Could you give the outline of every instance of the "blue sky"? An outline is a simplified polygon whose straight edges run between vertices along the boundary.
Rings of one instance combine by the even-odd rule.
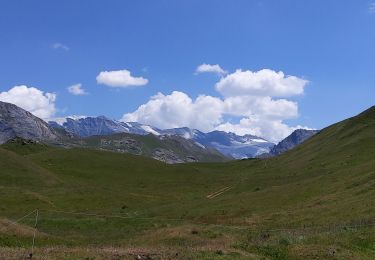
[[[292,128],[299,125],[314,128],[321,128],[355,114],[373,105],[375,98],[375,8],[372,1],[350,0],[346,1],[238,0],[202,0],[72,1],[33,1],[1,0],[0,8],[0,88],[4,101],[14,100],[33,111],[33,105],[30,100],[12,99],[8,93],[14,86],[22,85],[55,95],[51,105],[55,108],[48,117],[61,117],[71,115],[104,115],[118,120],[128,113],[137,113],[125,117],[165,127],[186,124],[199,128],[200,122],[204,131],[212,128],[227,129],[243,133],[248,126],[250,133],[259,133],[271,139],[274,132],[267,132],[264,128],[278,121]],[[283,96],[273,93],[264,94],[275,100],[284,99],[298,105],[298,111],[287,112],[295,115],[280,116],[276,119],[265,112],[251,112],[255,118],[239,127],[240,120],[248,118],[250,112],[222,112],[218,115],[200,113],[206,107],[196,105],[196,98],[200,95],[218,98],[224,102],[228,98],[214,86],[222,79],[239,69],[256,73],[263,69],[294,76],[299,79],[309,81],[303,87],[303,93]],[[181,113],[197,113],[203,118],[178,120],[173,118],[164,118],[166,112],[181,108],[169,103],[153,115],[149,99],[161,92],[165,97],[155,98],[163,103],[167,98],[174,98],[173,91],[186,94],[178,100],[191,99],[195,108]],[[147,84],[140,86],[112,87],[105,84],[98,84],[97,77],[100,72],[127,70],[134,79],[147,79]],[[200,64],[219,65],[228,74],[208,73],[195,73]],[[88,95],[72,95],[66,88],[79,83]],[[149,104],[150,109],[142,112],[138,108],[143,104]],[[251,124],[264,118],[268,119],[267,124]],[[242,101],[245,110],[248,103],[258,100]],[[240,94],[254,96],[253,91]],[[275,140],[286,134],[284,130]],[[157,122],[149,117],[160,117]]]

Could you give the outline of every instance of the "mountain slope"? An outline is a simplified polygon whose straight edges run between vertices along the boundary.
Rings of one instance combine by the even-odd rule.
[[[0,228],[0,250],[12,250],[17,253],[18,247],[28,247],[33,236],[9,231],[2,223],[16,219],[36,208],[40,209],[36,256],[45,254],[51,258],[82,258],[90,256],[92,252],[98,252],[110,258],[125,251],[121,256],[133,258],[138,256],[130,253],[150,255],[155,258],[210,259],[220,258],[259,259],[325,259],[329,258],[346,259],[373,259],[375,248],[374,230],[375,210],[373,204],[375,197],[375,106],[357,116],[327,127],[300,145],[276,157],[263,160],[258,159],[235,161],[224,163],[201,163],[168,165],[146,157],[80,148],[47,150],[43,147],[28,149],[31,153],[23,153],[24,146],[12,144],[0,147]],[[34,225],[34,217],[24,221],[20,228]]]
[[[262,138],[255,136],[249,135],[239,136],[233,133],[228,133],[220,131],[214,131],[207,134],[205,138],[199,139],[197,141],[202,143],[213,147],[220,151],[224,154],[229,155],[237,159],[252,158],[259,154],[269,151],[269,150],[274,144]]]
[[[129,122],[125,123],[110,119],[104,116],[97,117],[87,117],[75,119],[69,117],[65,119],[66,121],[59,124],[53,121],[48,122],[50,125],[57,128],[62,128],[71,133],[78,136],[82,137],[86,137],[96,135],[109,135],[119,133],[129,133],[133,134],[146,135],[150,133],[158,135],[159,129],[146,125],[141,124],[134,122]]]
[[[233,133],[229,133],[221,131],[214,131],[206,133],[201,132],[201,131],[185,127],[183,128],[179,128],[163,130],[161,132],[162,134],[173,135],[177,135],[185,138],[194,140],[194,141],[207,147],[211,147],[230,157],[237,159],[251,158],[255,157],[260,154],[268,152],[274,144],[262,138],[256,136],[248,135],[240,136]]]
[[[68,117],[63,125],[63,126],[67,131],[75,134],[79,136],[84,137],[95,135],[105,135],[122,132],[127,132],[128,129],[126,127],[103,116],[98,117],[89,117],[75,120]]]
[[[271,156],[276,156],[289,150],[290,150],[304,142],[311,137],[319,132],[318,130],[297,129],[291,134],[287,137],[281,141],[271,149],[268,155]]]
[[[0,101],[0,144],[5,142],[13,138],[18,137],[40,141],[44,140],[53,141],[58,140],[58,135],[47,123],[28,112],[12,104],[3,102]]]

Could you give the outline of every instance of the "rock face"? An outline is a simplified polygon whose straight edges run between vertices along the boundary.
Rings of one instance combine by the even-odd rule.
[[[228,133],[221,131],[213,131],[208,133],[204,133],[198,130],[185,127],[161,130],[155,127],[134,122],[126,122],[126,123],[113,120],[112,120],[102,116],[98,117],[90,117],[78,119],[68,119],[60,126],[71,133],[82,137],[86,137],[96,135],[105,135],[119,133],[129,133],[143,135],[152,134],[156,136],[162,135],[173,136],[179,136],[188,140],[192,140],[202,147],[213,148],[230,157],[235,159],[252,158],[263,153],[268,153],[275,144],[259,137],[250,135],[240,136],[233,133]],[[56,127],[57,123],[51,121],[50,124]]]
[[[54,130],[45,122],[41,119],[35,116],[21,108],[15,105],[9,103],[1,102],[0,100],[0,144],[4,143],[11,139],[19,137],[20,138],[33,140],[38,141],[53,141],[58,139],[58,136]]]
[[[272,148],[270,152],[270,156],[276,156],[289,150],[290,150],[300,144],[319,132],[319,130],[315,130],[297,129],[290,135],[284,139]]]
[[[127,128],[120,124],[103,116],[98,117],[89,117],[76,120],[69,118],[67,120],[62,126],[69,132],[71,132],[79,136],[84,137],[96,135],[106,135],[123,132],[127,132]]]

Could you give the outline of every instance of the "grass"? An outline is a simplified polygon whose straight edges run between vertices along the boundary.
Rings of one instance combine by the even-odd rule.
[[[156,155],[155,150],[163,151],[169,154],[160,159],[168,161],[169,156],[173,154],[175,158],[185,161],[189,158],[201,162],[215,162],[219,161],[222,162],[227,161],[230,159],[213,149],[207,148],[201,148],[191,141],[178,136],[169,136],[162,139],[152,134],[144,135],[138,135],[123,133],[119,133],[106,136],[92,136],[84,138],[72,139],[67,140],[67,144],[73,147],[77,146],[94,149],[98,149],[146,156],[155,158]]]
[[[35,254],[53,258],[133,258],[138,255],[156,258],[216,259],[292,259],[307,258],[372,259],[375,254],[374,222],[375,214],[373,203],[375,196],[375,135],[375,108],[356,117],[339,123],[324,130],[300,146],[278,157],[265,160],[246,160],[221,163],[196,163],[176,165],[169,165],[141,156],[78,148],[65,149],[36,144],[23,145],[18,143],[6,144],[0,148],[0,258],[16,257],[24,254],[31,247],[32,235],[28,227],[32,227],[36,217],[30,216],[11,228],[6,223],[16,219],[35,209],[40,209]],[[211,199],[205,197],[228,186],[232,188]],[[99,214],[99,216],[74,214],[72,212]]]

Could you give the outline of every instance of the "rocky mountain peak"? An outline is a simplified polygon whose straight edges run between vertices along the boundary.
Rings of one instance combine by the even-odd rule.
[[[29,112],[13,104],[8,103],[0,101],[0,144],[17,137],[27,139],[39,141],[40,140],[47,140],[51,141],[55,140],[59,137],[54,130],[43,120],[33,115]]]
[[[294,132],[284,139],[271,149],[270,154],[271,155],[273,156],[278,155],[291,149],[302,143],[311,137],[319,132],[319,130],[298,129],[294,131]]]

